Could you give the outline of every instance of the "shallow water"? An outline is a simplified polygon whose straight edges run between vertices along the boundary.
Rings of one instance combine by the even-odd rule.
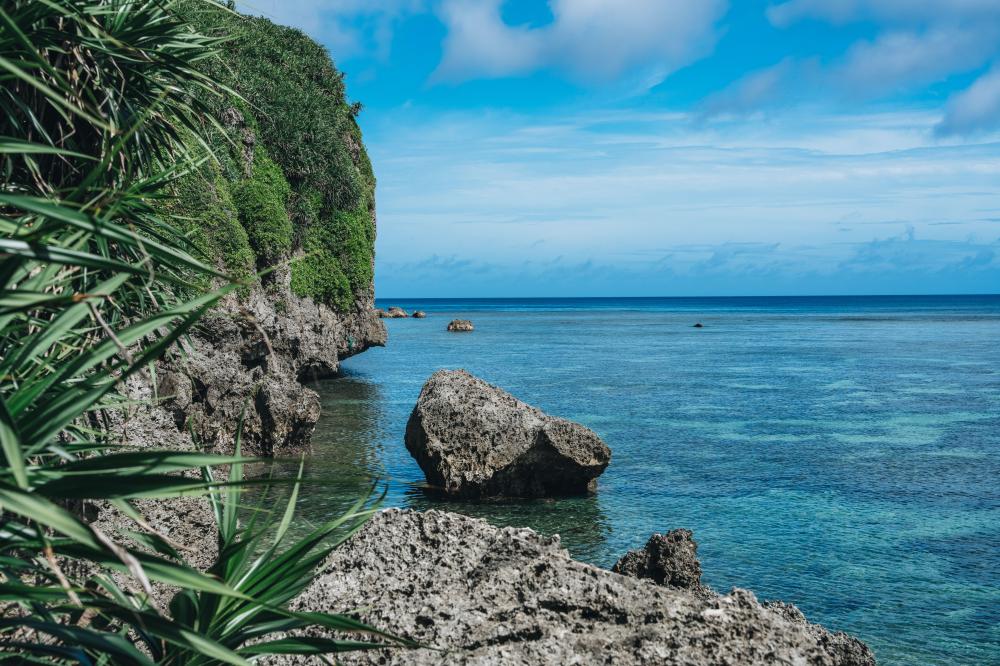
[[[342,377],[316,384],[324,405],[300,506],[303,518],[316,522],[346,508],[374,477],[388,480],[388,505],[453,510],[558,535],[576,558],[607,567],[654,532],[683,526],[694,530],[707,583],[721,591],[737,586],[753,589],[759,597],[794,601],[812,620],[862,636],[884,664],[1000,664],[1000,297],[886,297],[882,298],[643,299],[395,301],[381,304],[428,311],[428,319],[386,320],[391,342],[345,362]],[[582,422],[597,431],[614,451],[595,496],[562,500],[441,504],[421,491],[422,475],[403,445],[404,426],[424,380],[436,369],[462,367],[550,413]],[[472,318],[477,330],[470,334],[447,334],[445,324],[454,317]]]

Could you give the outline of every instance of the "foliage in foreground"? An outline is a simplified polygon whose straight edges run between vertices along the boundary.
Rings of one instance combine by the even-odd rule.
[[[243,457],[136,448],[111,437],[123,381],[134,374],[152,374],[155,360],[170,352],[202,314],[238,283],[193,256],[194,249],[179,220],[160,214],[155,201],[185,174],[198,168],[186,147],[221,128],[208,126],[213,96],[232,94],[203,72],[217,45],[176,18],[171,0],[7,0],[0,9],[0,301],[0,652],[31,663],[244,664],[264,653],[321,653],[399,643],[344,616],[292,613],[285,606],[327,552],[329,536],[345,525],[337,521],[290,545],[285,537],[295,497],[280,517],[242,525],[237,519]],[[184,563],[183,550],[145,523],[136,500],[201,495],[213,504],[219,525],[219,556],[213,568],[203,573]],[[305,626],[372,634],[374,642],[267,637]],[[104,531],[82,518],[88,505],[122,514],[121,529]],[[157,608],[150,597],[154,583],[180,589],[168,610]],[[196,472],[229,463],[230,481],[217,481]],[[197,288],[208,276],[223,287],[207,294]],[[342,519],[355,527],[365,511]],[[263,547],[264,533],[276,535],[273,545]]]

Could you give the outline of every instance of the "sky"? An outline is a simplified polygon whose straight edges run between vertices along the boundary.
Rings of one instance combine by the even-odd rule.
[[[960,293],[1000,293],[1000,0],[251,0],[239,8],[299,28],[325,46],[346,77],[349,97],[364,104],[360,121],[377,176],[376,294],[380,297],[657,296]]]

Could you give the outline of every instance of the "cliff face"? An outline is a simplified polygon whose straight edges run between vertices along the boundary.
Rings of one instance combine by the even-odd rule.
[[[319,397],[300,382],[336,373],[340,360],[385,342],[385,328],[372,310],[375,228],[374,175],[355,119],[360,107],[347,104],[343,79],[323,48],[298,31],[194,1],[180,6],[181,13],[201,33],[223,37],[222,58],[205,62],[204,69],[233,92],[216,100],[209,147],[191,141],[192,166],[160,204],[185,219],[195,250],[221,269],[247,282],[204,319],[182,354],[176,354],[157,369],[156,391],[177,428],[194,433],[197,446],[229,450],[245,405],[244,450],[267,455],[306,445],[319,415]]]

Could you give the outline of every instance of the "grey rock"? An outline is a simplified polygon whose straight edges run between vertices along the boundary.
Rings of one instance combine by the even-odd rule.
[[[413,312],[412,317],[418,319],[426,318],[426,316],[427,316],[425,312],[420,310],[417,310]]]
[[[336,374],[341,360],[386,342],[386,331],[373,308],[371,292],[361,294],[352,310],[338,313],[310,299],[294,296],[288,285],[290,278],[287,271],[275,271],[271,285],[253,290],[243,301],[232,297],[206,316],[192,336],[185,354],[159,364],[157,395],[178,429],[191,430],[198,446],[224,452],[232,450],[241,413],[246,406],[242,439],[244,451],[257,456],[306,449],[320,413],[319,396],[301,383]]]
[[[472,332],[474,329],[473,323],[468,320],[455,319],[450,322],[447,327],[447,330],[451,332]]]
[[[375,310],[376,315],[380,318],[386,318],[387,316],[387,312],[383,309],[380,308]]]
[[[580,494],[593,490],[598,477],[609,464],[611,451],[591,429],[564,419],[551,417],[463,370],[442,370],[433,374],[425,384],[406,426],[405,444],[424,472],[428,482],[450,496],[471,497],[537,497]]]
[[[832,647],[806,626],[761,606],[751,592],[740,590],[710,598],[620,575],[572,560],[555,537],[544,537],[528,529],[492,527],[487,522],[451,513],[390,510],[375,515],[364,528],[332,553],[311,585],[293,604],[294,609],[349,613],[374,626],[443,651],[394,649],[342,655],[343,664],[432,665],[610,664],[623,665],[794,664],[824,666],[842,665]],[[290,664],[312,663],[305,657],[281,657],[265,663]]]
[[[820,625],[809,622],[801,611],[795,605],[779,601],[771,601],[764,604],[765,608],[777,614],[788,621],[802,626],[832,655],[834,666],[873,666],[877,663],[874,654],[866,644],[855,637],[843,632],[831,632]]]
[[[684,529],[676,529],[663,534],[657,533],[652,535],[643,549],[629,551],[613,566],[612,571],[623,575],[653,580],[656,584],[682,589],[697,590],[701,588],[701,566],[697,556],[697,545],[690,530]]]
[[[394,306],[390,307],[386,313],[386,318],[406,318],[409,316],[406,311],[399,307]]]

